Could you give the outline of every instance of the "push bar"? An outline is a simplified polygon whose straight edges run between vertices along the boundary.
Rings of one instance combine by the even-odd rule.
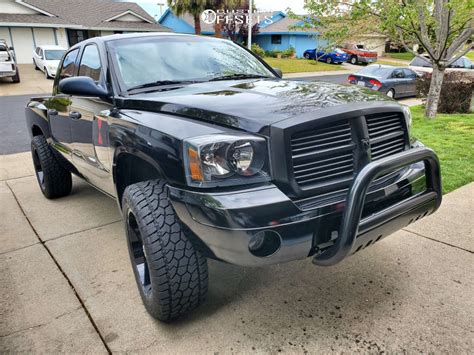
[[[376,161],[370,163],[363,168],[355,178],[348,192],[346,200],[346,208],[343,215],[339,236],[336,240],[334,245],[318,254],[313,259],[313,264],[321,266],[329,266],[337,264],[350,254],[357,238],[361,216],[368,188],[375,179],[382,175],[415,163],[423,161],[425,165],[426,185],[426,190],[418,196],[405,202],[398,203],[398,208],[403,212],[407,212],[417,206],[426,203],[426,195],[434,196],[436,202],[432,212],[436,211],[440,206],[442,198],[442,191],[439,161],[434,151],[425,147],[411,149]],[[390,218],[390,206],[377,214],[379,219],[386,211],[387,217],[387,222]],[[370,217],[364,220],[365,221],[370,220]]]

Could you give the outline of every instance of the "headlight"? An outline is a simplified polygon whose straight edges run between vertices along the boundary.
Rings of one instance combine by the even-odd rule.
[[[207,187],[226,186],[262,182],[270,180],[270,174],[267,144],[265,138],[247,135],[231,135],[220,134],[216,135],[201,136],[189,139],[184,141],[184,157],[187,181],[190,186]]]
[[[408,130],[410,130],[412,125],[412,116],[410,108],[407,106],[403,105],[403,110],[405,118],[407,124]]]

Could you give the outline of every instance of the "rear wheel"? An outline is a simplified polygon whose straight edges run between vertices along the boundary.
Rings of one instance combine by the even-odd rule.
[[[47,199],[53,199],[69,195],[72,188],[72,178],[71,173],[61,166],[47,142],[44,136],[41,135],[33,137],[31,145],[32,155],[36,177],[42,192]]]
[[[17,67],[16,73],[12,78],[12,82],[15,83],[20,83],[20,75]]]
[[[202,303],[207,293],[208,279],[207,260],[194,246],[184,232],[169,200],[165,182],[158,180],[142,182],[127,187],[124,192],[122,202],[123,219],[125,224],[129,253],[137,285],[143,302],[148,312],[158,320],[167,322],[191,311]]]
[[[386,94],[387,96],[391,98],[395,98],[395,93],[394,89],[390,89]]]
[[[310,59],[310,54],[309,53],[305,53],[304,56],[305,59]]]
[[[331,57],[329,57],[326,59],[326,63],[328,64],[332,64],[333,61]]]
[[[354,65],[356,65],[358,63],[357,58],[356,56],[352,56],[350,59],[350,63]]]

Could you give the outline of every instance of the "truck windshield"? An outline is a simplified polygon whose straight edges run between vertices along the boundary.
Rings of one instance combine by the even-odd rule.
[[[64,50],[46,50],[45,53],[45,59],[48,60],[60,60],[65,52]]]
[[[151,83],[176,82],[187,82],[206,81],[218,79],[223,80],[227,79],[251,77],[268,77],[275,78],[274,74],[252,55],[245,50],[230,41],[211,38],[180,36],[152,36],[143,38],[127,38],[111,41],[107,43],[114,64],[127,90],[142,86],[147,86]]]

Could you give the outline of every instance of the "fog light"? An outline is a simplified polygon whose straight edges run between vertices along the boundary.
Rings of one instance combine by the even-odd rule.
[[[265,257],[270,256],[276,253],[279,249],[281,245],[281,236],[277,232],[269,230],[259,232],[252,236],[249,242],[249,251],[254,255],[258,257]]]

